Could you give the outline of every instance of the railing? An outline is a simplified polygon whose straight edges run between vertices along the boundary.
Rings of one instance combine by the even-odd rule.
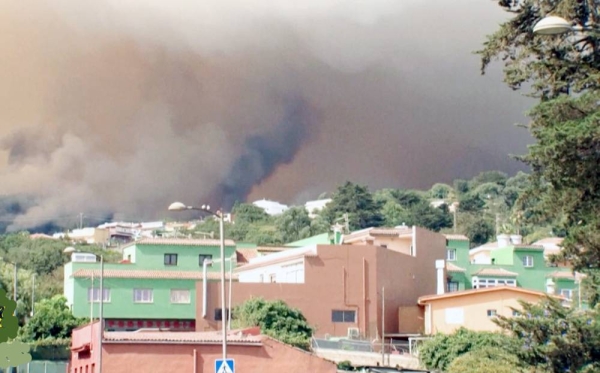
[[[357,339],[326,339],[312,338],[312,349],[327,349],[363,352],[382,353],[382,345],[381,341],[373,341]],[[383,343],[384,354],[408,354],[410,351],[410,347],[409,342],[404,342],[392,341]]]
[[[67,362],[47,361],[43,361],[35,360],[25,364],[24,364],[15,368],[6,368],[4,369],[0,368],[0,373],[65,373],[67,369],[68,364]]]

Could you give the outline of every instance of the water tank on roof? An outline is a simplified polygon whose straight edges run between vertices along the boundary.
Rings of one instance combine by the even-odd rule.
[[[97,260],[96,255],[89,253],[73,253],[71,256],[71,261],[74,262],[96,262]]]

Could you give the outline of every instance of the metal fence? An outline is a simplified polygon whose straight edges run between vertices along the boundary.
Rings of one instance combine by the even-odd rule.
[[[382,344],[380,341],[372,341],[356,339],[326,339],[312,338],[312,349],[327,349],[351,351],[362,352],[381,352]],[[390,342],[386,342],[383,347],[386,354],[408,354],[410,349],[408,341],[392,341]]]
[[[0,373],[66,373],[68,362],[47,361],[43,361],[35,360],[27,364],[24,364],[18,367],[14,368],[8,368],[4,369],[0,368]]]

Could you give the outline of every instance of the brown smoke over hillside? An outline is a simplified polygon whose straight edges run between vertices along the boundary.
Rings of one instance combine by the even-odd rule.
[[[0,195],[6,199],[27,198],[28,204],[7,212],[3,219],[15,219],[10,229],[34,227],[82,212],[100,215],[119,213],[134,220],[163,217],[165,207],[174,200],[229,206],[233,201],[261,195],[290,202],[302,195],[330,189],[347,178],[377,186],[418,187],[491,168],[516,169],[505,155],[522,150],[527,138],[509,125],[518,120],[526,106],[523,100],[503,87],[499,75],[479,77],[476,58],[471,53],[502,18],[492,2],[463,0],[434,2],[377,0],[365,1],[312,0],[301,2],[236,1],[232,0],[194,2],[146,0],[83,2],[60,0],[19,1],[4,0],[0,19],[0,147],[4,164],[0,168]]]

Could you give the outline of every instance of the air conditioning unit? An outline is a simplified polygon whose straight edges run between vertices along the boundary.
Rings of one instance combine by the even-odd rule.
[[[353,328],[348,328],[347,333],[348,331],[347,335],[349,339],[354,339],[359,338],[360,332],[359,328],[351,327]]]

